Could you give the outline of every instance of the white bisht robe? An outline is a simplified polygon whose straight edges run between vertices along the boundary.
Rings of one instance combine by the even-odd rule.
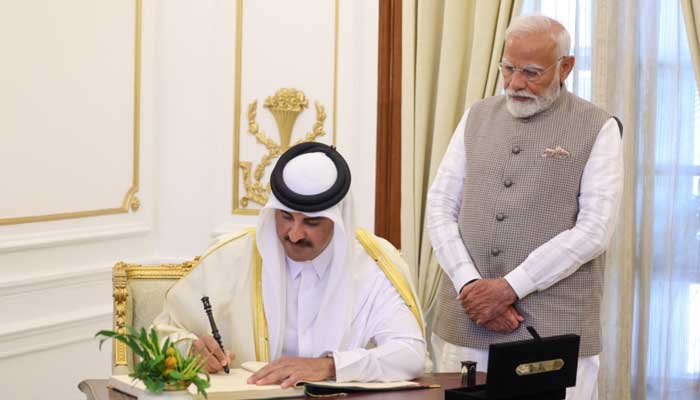
[[[354,235],[344,235],[351,217],[340,215],[342,207],[335,206],[329,210],[306,215],[330,217],[334,222],[334,236],[329,246],[335,246],[327,283],[319,302],[321,306],[306,334],[311,335],[311,353],[302,356],[317,357],[332,352],[335,360],[337,381],[386,381],[412,379],[422,374],[426,364],[426,349],[422,316],[406,265],[395,248],[388,242],[360,229]],[[283,249],[274,231],[274,208],[291,211],[273,198],[261,212],[261,221],[256,232],[252,229],[225,237],[207,251],[192,272],[173,286],[166,296],[164,310],[153,322],[161,337],[166,335],[176,342],[187,340],[188,345],[199,336],[211,335],[211,329],[200,298],[208,295],[225,350],[235,353],[234,367],[245,361],[270,361],[281,357],[285,338],[287,267]],[[258,247],[261,239],[266,242]]]

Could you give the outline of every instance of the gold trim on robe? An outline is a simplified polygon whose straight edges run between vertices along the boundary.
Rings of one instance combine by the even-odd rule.
[[[254,318],[253,325],[255,341],[255,352],[257,361],[270,362],[269,341],[269,336],[267,322],[264,309],[262,293],[262,259],[259,253],[256,243],[255,228],[251,228],[247,231],[251,236],[253,252],[253,305],[254,309],[253,312]]]
[[[410,286],[403,275],[398,268],[394,265],[378,243],[374,239],[372,234],[361,228],[356,229],[356,237],[365,250],[375,261],[398,292],[415,317],[424,336],[425,334],[423,321],[418,303]]]

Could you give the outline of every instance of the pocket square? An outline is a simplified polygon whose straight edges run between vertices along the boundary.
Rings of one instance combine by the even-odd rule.
[[[570,154],[569,151],[559,146],[557,146],[557,147],[553,149],[548,147],[546,148],[545,149],[541,156],[547,158],[545,157],[550,157],[558,159],[567,158],[571,155]]]

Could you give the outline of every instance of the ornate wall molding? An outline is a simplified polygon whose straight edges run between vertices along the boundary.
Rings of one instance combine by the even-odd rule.
[[[35,233],[0,236],[0,254],[31,249],[35,249],[65,245],[70,245],[95,242],[103,240],[123,238],[149,234],[151,228],[143,222],[135,222],[133,223],[127,223],[103,226],[55,231],[51,231]]]
[[[91,286],[97,283],[109,282],[111,275],[111,267],[98,267],[83,268],[68,272],[44,274],[32,277],[0,282],[0,299],[7,296],[23,295],[35,292],[44,292],[51,289],[73,288],[81,286]]]
[[[298,89],[288,88],[279,89],[276,93],[265,100],[264,105],[273,115],[280,135],[280,142],[276,143],[264,134],[257,122],[257,99],[249,104],[247,112],[248,126],[247,133],[255,136],[257,142],[265,147],[267,151],[254,169],[251,161],[241,159],[240,143],[241,133],[241,107],[243,17],[243,0],[237,0],[236,21],[235,87],[234,92],[234,139],[232,175],[233,185],[233,200],[232,213],[240,215],[258,215],[259,209],[249,207],[252,202],[261,206],[266,204],[270,185],[262,182],[265,171],[279,155],[289,147],[292,141],[291,135],[296,119],[308,106],[306,95]],[[339,14],[339,0],[335,0],[334,5],[333,73],[332,93],[333,99],[332,143],[336,144],[337,126],[337,97]],[[327,115],[324,107],[320,102],[315,101],[316,121],[311,131],[295,143],[312,140],[325,134],[324,123]],[[242,197],[239,192],[242,182],[245,193]]]
[[[116,207],[100,209],[27,216],[4,218],[0,218],[0,225],[7,225],[70,219],[115,214],[139,211],[141,203],[137,195],[139,190],[140,146],[140,114],[141,70],[142,14],[142,0],[135,0],[134,51],[134,79],[133,102],[133,158],[131,186],[121,200],[121,204]]]
[[[46,350],[84,341],[92,341],[96,331],[108,326],[112,314],[109,305],[97,307],[45,318],[14,326],[4,326],[0,333],[0,359],[23,355]]]

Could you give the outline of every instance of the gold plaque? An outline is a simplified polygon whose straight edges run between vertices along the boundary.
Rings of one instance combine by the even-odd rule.
[[[532,375],[542,373],[555,371],[560,370],[564,367],[565,362],[561,359],[552,359],[554,360],[539,361],[530,363],[526,363],[518,365],[515,370],[518,376]]]

